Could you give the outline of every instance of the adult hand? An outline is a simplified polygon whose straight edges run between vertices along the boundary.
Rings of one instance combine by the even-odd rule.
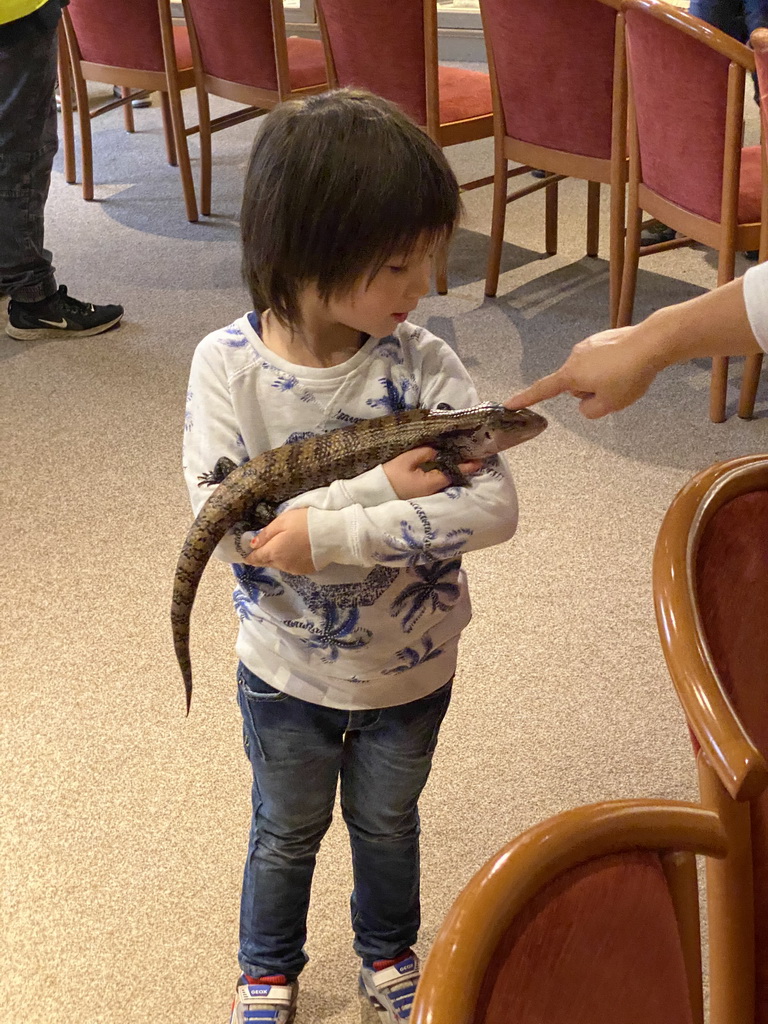
[[[643,325],[633,327],[617,328],[595,334],[576,345],[563,365],[553,373],[540,379],[528,388],[510,397],[504,404],[507,408],[519,408],[540,402],[568,391],[580,400],[580,411],[586,418],[595,419],[624,408],[638,399],[645,393],[664,363],[654,357],[653,351],[643,343],[643,335],[637,333]]]

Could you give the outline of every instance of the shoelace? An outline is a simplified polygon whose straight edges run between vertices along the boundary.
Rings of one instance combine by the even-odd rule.
[[[61,285],[58,290],[62,307],[64,311],[75,315],[84,313],[88,314],[93,313],[94,309],[93,304],[84,302],[76,299],[68,295],[67,290],[67,286]]]

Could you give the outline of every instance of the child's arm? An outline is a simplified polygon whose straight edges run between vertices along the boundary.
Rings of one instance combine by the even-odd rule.
[[[517,502],[514,486],[504,460],[500,458],[473,477],[469,487],[444,489],[439,493],[412,500],[389,500],[371,507],[352,504],[340,509],[312,507],[307,511],[293,506],[261,532],[248,562],[298,573],[321,569],[331,563],[363,565],[408,565],[457,557],[464,552],[502,542],[513,536],[517,521]],[[478,403],[476,391],[458,358],[443,345],[439,365],[426,378],[430,383],[423,388],[420,405],[433,408],[442,402],[457,409]]]

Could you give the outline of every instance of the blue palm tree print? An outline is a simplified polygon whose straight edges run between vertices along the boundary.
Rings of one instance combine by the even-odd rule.
[[[232,568],[239,585],[234,589],[233,598],[236,613],[241,620],[249,620],[260,617],[254,615],[254,609],[259,603],[262,596],[277,597],[284,593],[284,587],[266,569],[241,563],[233,563]]]
[[[455,556],[459,553],[474,532],[468,528],[451,530],[442,537],[430,528],[428,521],[419,506],[412,502],[417,511],[421,511],[424,521],[424,534],[417,536],[413,525],[406,520],[400,522],[401,531],[399,536],[385,535],[384,541],[390,551],[377,551],[374,555],[375,560],[383,564],[394,563],[414,568],[420,564],[446,560]]]
[[[329,603],[324,606],[324,619],[318,622],[294,622],[290,624],[306,631],[310,635],[302,638],[302,642],[311,649],[326,651],[323,661],[327,663],[336,661],[340,652],[359,649],[367,645],[372,637],[372,633],[366,629],[358,628],[359,610],[355,608],[343,610]]]
[[[379,383],[384,387],[384,395],[378,399],[368,398],[366,404],[370,407],[382,410],[382,415],[416,407],[415,395],[413,400],[408,399],[408,392],[415,391],[415,382],[409,378],[403,378],[399,382],[385,378],[380,378]]]
[[[234,348],[241,348],[247,345],[248,341],[241,329],[233,324],[217,333],[217,339],[219,343],[227,347]]]
[[[434,648],[434,643],[428,635],[421,638],[422,648],[422,652],[417,651],[415,648],[409,647],[400,650],[396,653],[404,663],[393,668],[385,670],[382,674],[394,674],[410,670],[419,665],[439,656],[443,653],[443,648]]]
[[[410,632],[428,608],[433,612],[448,612],[460,597],[460,589],[456,581],[461,562],[459,558],[450,561],[436,562],[426,565],[415,566],[414,571],[418,579],[404,588],[391,604],[392,616],[398,616],[407,608],[401,623],[405,631]]]

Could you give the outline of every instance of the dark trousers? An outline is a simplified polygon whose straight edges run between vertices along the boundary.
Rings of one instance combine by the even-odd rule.
[[[61,0],[52,0],[33,14],[0,27],[0,292],[25,303],[39,301],[54,293],[56,285],[50,252],[44,248],[44,211],[49,189],[53,160],[58,146],[55,89],[57,73],[57,27],[61,12]]]

